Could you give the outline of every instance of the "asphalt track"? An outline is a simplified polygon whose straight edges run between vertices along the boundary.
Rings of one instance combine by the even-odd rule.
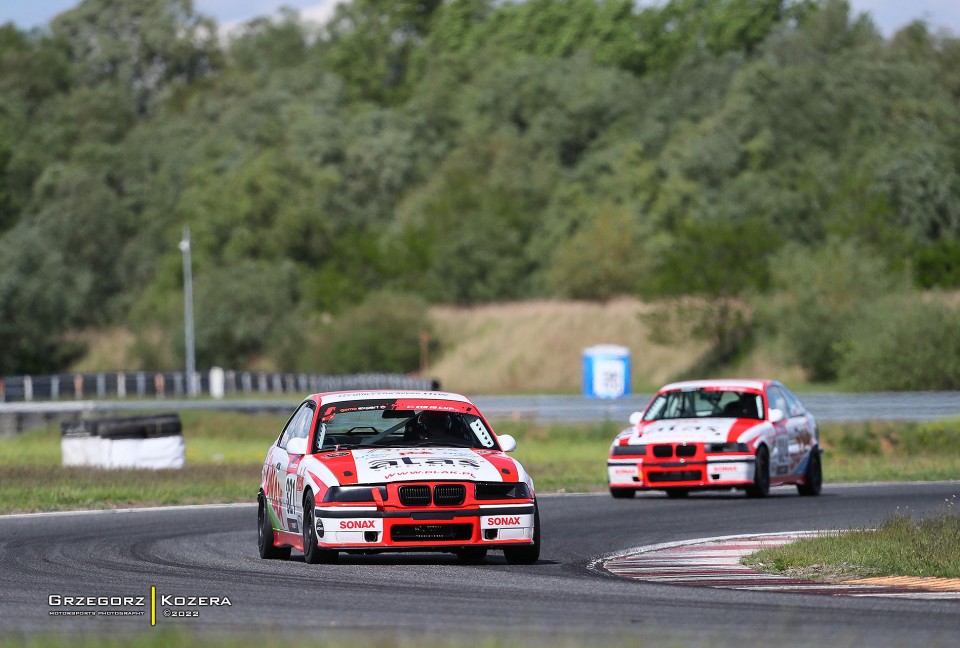
[[[826,485],[820,498],[800,498],[792,487],[775,489],[767,500],[749,500],[738,494],[694,494],[687,500],[670,500],[656,493],[621,501],[602,495],[542,496],[540,501],[544,542],[540,563],[529,566],[508,566],[496,552],[483,565],[459,565],[452,556],[424,554],[345,555],[337,565],[307,565],[296,555],[289,561],[261,561],[256,552],[255,505],[172,508],[114,512],[0,517],[0,636],[42,634],[108,634],[112,636],[150,632],[150,587],[157,588],[157,628],[186,627],[199,633],[308,635],[314,638],[388,635],[397,638],[471,641],[485,635],[512,637],[523,643],[651,645],[713,645],[956,646],[960,641],[960,601],[839,597],[687,587],[625,580],[589,569],[592,559],[633,547],[709,536],[874,526],[895,513],[918,515],[945,511],[958,501],[960,481],[902,484]],[[55,597],[145,597],[142,604],[78,607],[50,604]],[[163,604],[163,596],[229,597],[231,606],[213,607]],[[139,616],[51,616],[60,612],[131,611]],[[167,609],[199,613],[199,618],[176,619],[162,616]]]

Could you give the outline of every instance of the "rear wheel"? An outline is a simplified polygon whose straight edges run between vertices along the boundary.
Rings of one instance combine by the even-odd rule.
[[[291,547],[278,547],[274,546],[274,532],[267,505],[266,499],[262,492],[258,496],[258,546],[259,554],[262,559],[285,559],[289,558],[291,551]]]
[[[540,521],[538,507],[535,501],[534,520],[534,542],[530,545],[513,546],[504,548],[504,556],[507,562],[511,564],[532,564],[538,561],[540,553]]]
[[[822,467],[819,447],[814,447],[811,451],[805,476],[805,480],[803,484],[797,484],[797,489],[800,495],[805,496],[816,496],[820,494],[822,486]]]
[[[750,497],[759,498],[766,497],[769,493],[770,483],[769,460],[769,455],[765,446],[761,446],[757,452],[755,460],[755,475],[753,484],[746,489],[746,494]]]
[[[303,513],[303,550],[305,562],[310,564],[327,563],[335,562],[339,556],[337,551],[318,548],[318,539],[315,524],[315,501],[312,493],[308,492],[304,500]]]
[[[610,487],[610,493],[613,498],[622,499],[630,499],[634,497],[636,492],[635,489],[627,488],[622,488]]]

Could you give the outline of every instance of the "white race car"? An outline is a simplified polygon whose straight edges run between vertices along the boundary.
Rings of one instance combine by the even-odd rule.
[[[608,479],[611,496],[631,498],[638,490],[663,490],[671,497],[684,497],[692,490],[738,488],[755,497],[765,497],[772,485],[795,484],[801,495],[819,495],[823,482],[817,423],[795,395],[779,382],[770,380],[701,380],[674,383],[662,387],[645,409],[630,416],[631,427],[622,431],[612,442],[608,459]]]
[[[439,392],[368,391],[314,394],[303,400],[266,454],[259,497],[258,544],[261,558],[288,558],[292,548],[303,551],[307,564],[334,561],[340,552],[439,551],[454,553],[463,561],[482,561],[490,549],[502,550],[508,563],[525,564],[537,562],[540,550],[540,523],[533,482],[519,462],[506,455],[516,447],[515,439],[506,435],[499,437],[470,400],[458,394]]]

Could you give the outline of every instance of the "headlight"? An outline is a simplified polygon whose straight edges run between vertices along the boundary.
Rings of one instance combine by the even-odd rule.
[[[748,446],[744,443],[707,443],[705,446],[705,452],[748,452]]]
[[[327,492],[322,502],[356,503],[358,502],[371,503],[376,501],[372,491],[377,490],[380,492],[381,500],[387,500],[387,492],[385,486],[376,486],[372,487],[368,486],[358,487],[351,486],[349,487],[331,487]]]
[[[501,483],[497,482],[487,483],[475,483],[475,499],[480,500],[509,499],[530,499],[531,495],[527,484],[523,482],[515,483]]]
[[[633,456],[642,455],[646,455],[646,445],[617,445],[612,447],[612,456],[621,456],[628,455]]]

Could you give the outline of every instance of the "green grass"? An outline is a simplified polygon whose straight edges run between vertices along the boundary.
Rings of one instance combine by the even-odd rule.
[[[509,434],[517,438],[518,448],[513,454],[533,478],[538,492],[553,492],[557,491],[576,492],[605,490],[607,486],[607,471],[606,460],[611,441],[623,425],[610,422],[591,425],[558,425],[552,426],[506,421],[493,423],[498,434]]]
[[[187,467],[181,471],[107,470],[88,468],[65,468],[61,466],[59,426],[52,426],[0,440],[0,513],[214,502],[253,501],[265,451],[278,434],[286,417],[215,412],[186,412],[182,414],[187,451]],[[949,479],[960,476],[960,420],[925,423],[865,423],[822,426],[821,435],[824,448],[825,482],[852,481]],[[518,442],[517,457],[533,477],[540,493],[600,491],[606,490],[606,458],[610,441],[623,425],[614,421],[589,425],[549,425],[520,421],[496,421],[497,433],[514,435]]]
[[[186,468],[179,470],[106,470],[94,468],[61,466],[60,431],[58,426],[49,426],[22,434],[14,438],[0,440],[0,513],[134,507],[139,506],[195,504],[199,503],[254,501],[259,483],[261,467],[267,448],[279,433],[286,419],[278,416],[211,412],[186,412],[181,415],[186,445]]]
[[[911,576],[960,578],[960,514],[950,512],[931,517],[919,519],[903,516],[895,516],[877,529],[854,529],[837,534],[804,539],[779,547],[764,549],[744,558],[742,562],[761,571],[817,580],[835,581],[876,576]]]
[[[920,423],[904,422],[876,422],[832,424],[821,425],[821,442],[824,449],[824,477],[826,481],[901,481],[955,479],[960,477],[960,420],[954,419]]]

